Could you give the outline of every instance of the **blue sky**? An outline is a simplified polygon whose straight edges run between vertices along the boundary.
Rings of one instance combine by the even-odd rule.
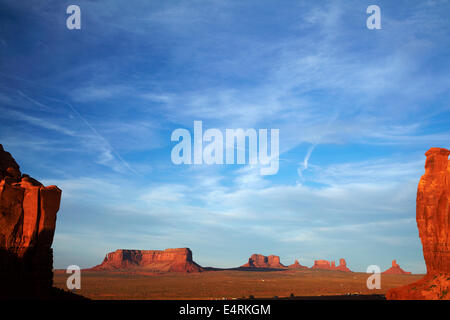
[[[205,266],[232,267],[244,264],[252,253],[280,255],[282,263],[291,264],[296,259],[310,267],[315,259],[346,259],[351,270],[363,271],[373,263],[385,270],[395,258],[404,269],[415,272],[426,272],[415,220],[415,193],[425,162],[424,152],[431,147],[450,147],[449,64],[450,46],[449,1],[126,1],[8,1],[0,1],[0,141],[14,155],[22,170],[46,184],[56,184],[64,191],[54,240],[55,268],[63,268],[72,264],[88,267],[99,263],[107,252],[120,248],[155,249],[190,246],[198,263]],[[251,165],[174,165],[171,161],[171,132],[178,127],[192,130],[194,120],[202,120],[204,128],[280,128],[280,168],[277,175],[263,176]],[[66,7],[72,3],[81,7],[82,30],[66,29]],[[381,7],[382,30],[366,29],[366,8],[373,3]]]

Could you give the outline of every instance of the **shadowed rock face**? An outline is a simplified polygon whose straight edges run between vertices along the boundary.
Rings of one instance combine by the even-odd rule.
[[[393,260],[392,263],[392,267],[383,272],[383,274],[411,274],[411,272],[407,272],[402,269],[396,262],[396,260]]]
[[[340,259],[340,263],[339,266],[336,266],[334,261],[331,262],[331,263],[327,260],[315,260],[314,264],[312,268],[313,269],[335,270],[339,271],[350,272],[352,271],[347,267],[345,259]]]
[[[120,249],[107,254],[104,260],[101,264],[90,269],[96,271],[120,271],[125,272],[129,271],[156,272],[199,272],[203,271],[202,267],[195,263],[192,258],[192,251],[188,248],[181,248],[177,249],[155,250],[126,250]]]
[[[416,207],[416,217],[419,234],[423,248],[423,253],[427,269],[427,275],[419,281],[410,285],[389,290],[385,296],[389,299],[450,299],[449,287],[450,281],[450,167],[448,158],[450,151],[443,148],[432,148],[425,153],[427,158],[425,164],[425,173],[420,179],[417,192]]]
[[[53,280],[53,255],[51,247],[55,230],[56,216],[60,204],[61,190],[54,186],[44,187],[40,182],[20,172],[19,166],[10,154],[4,150],[0,144],[0,279],[1,283],[0,290],[0,296],[12,297],[17,296],[23,297],[27,296],[31,297],[36,296],[43,297],[49,294]]]
[[[258,254],[254,254],[249,258],[248,262],[240,267],[244,268],[274,268],[278,269],[282,268],[286,268],[286,266],[285,266],[280,263],[280,259],[279,256],[272,255],[268,256],[266,256]]]

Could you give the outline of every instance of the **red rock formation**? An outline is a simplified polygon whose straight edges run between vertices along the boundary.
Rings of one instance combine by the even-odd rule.
[[[51,247],[55,230],[56,216],[60,204],[61,192],[56,186],[44,187],[41,183],[25,174],[21,174],[19,166],[9,153],[4,150],[0,144],[0,284],[0,295],[13,296],[38,296],[42,297],[49,294],[53,283],[53,253]]]
[[[308,267],[301,265],[300,265],[298,260],[295,260],[294,264],[289,265],[288,268],[291,269],[308,269]]]
[[[331,270],[331,266],[329,261],[325,260],[315,260],[312,269],[320,269]]]
[[[340,259],[340,263],[339,266],[335,266],[335,262],[333,260],[331,263],[327,260],[315,260],[314,264],[312,268],[313,269],[333,270],[335,270],[347,272],[351,272],[351,270],[346,266],[346,262],[345,259]]]
[[[450,273],[450,229],[449,218],[450,208],[449,204],[450,198],[450,168],[448,158],[450,151],[446,149],[436,148],[431,148],[426,154],[425,173],[419,182],[416,205],[416,216],[419,232],[423,247],[423,252],[427,268],[427,272],[431,273],[438,272]]]
[[[129,271],[152,272],[185,272],[189,273],[194,272],[199,272],[203,271],[202,267],[195,263],[192,258],[192,251],[188,248],[181,248],[177,249],[155,250],[118,250],[107,254],[104,260],[101,264],[90,269],[96,271],[120,271],[125,272]]]
[[[392,267],[381,273],[386,274],[411,274],[411,272],[407,272],[402,269],[396,262],[396,260],[393,260],[392,263]]]
[[[335,269],[336,270],[348,272],[353,272],[347,267],[345,259],[341,258],[340,261],[339,267],[338,265]]]
[[[419,234],[422,243],[424,256],[427,269],[427,275],[417,282],[406,286],[389,290],[385,296],[389,299],[450,299],[449,286],[450,288],[450,202],[450,167],[448,158],[450,151],[443,148],[432,148],[426,152],[425,174],[421,178],[418,186],[416,204],[416,217]]]
[[[241,266],[241,268],[270,268],[277,269],[285,268],[287,267],[280,263],[280,259],[279,256],[272,255],[268,256],[266,256],[258,254],[254,254],[249,258],[248,263],[247,263]]]

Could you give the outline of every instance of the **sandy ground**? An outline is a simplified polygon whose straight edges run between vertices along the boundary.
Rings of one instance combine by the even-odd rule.
[[[369,275],[365,273],[349,273],[336,271],[312,270],[266,271],[268,272],[250,271],[222,270],[224,271],[208,271],[200,273],[184,274],[175,273],[159,274],[130,274],[107,272],[81,271],[81,290],[75,290],[76,293],[92,299],[215,299],[266,298],[300,296],[346,295],[351,294],[384,294],[388,289],[414,282],[420,279],[424,275],[381,275],[381,290],[369,290],[366,286],[366,281]],[[67,290],[66,281],[69,275],[62,270],[56,270],[54,277],[54,286]]]

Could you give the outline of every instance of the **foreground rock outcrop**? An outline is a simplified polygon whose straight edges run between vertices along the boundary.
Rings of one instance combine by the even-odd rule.
[[[105,258],[101,264],[89,269],[93,271],[111,271],[134,272],[138,271],[143,272],[184,272],[188,273],[195,272],[199,272],[203,271],[202,267],[193,261],[192,252],[189,248],[176,248],[178,249],[155,250],[126,250],[120,249],[107,254]]]
[[[432,148],[426,152],[425,174],[421,178],[418,186],[416,204],[416,217],[419,234],[423,248],[423,253],[427,269],[427,275],[417,282],[406,286],[389,290],[385,296],[389,299],[450,299],[449,286],[450,288],[450,202],[450,167],[448,158],[450,151],[443,148]]]
[[[247,263],[241,266],[240,268],[255,268],[276,269],[283,269],[287,268],[287,267],[280,263],[280,260],[279,256],[271,255],[270,256],[266,256],[258,254],[253,254],[249,259]]]
[[[396,260],[393,260],[392,263],[392,267],[381,273],[386,274],[411,274],[411,272],[407,272],[402,269],[396,262]]]
[[[20,167],[9,153],[4,150],[0,144],[0,297],[45,297],[50,295],[53,281],[53,252],[51,248],[56,224],[56,215],[59,209],[61,196],[61,190],[54,186],[45,187],[41,183],[27,175],[20,172]]]
[[[347,267],[345,259],[340,259],[340,263],[337,267],[335,264],[335,261],[321,260],[315,260],[312,269],[316,269],[333,270],[348,272],[353,272]]]

